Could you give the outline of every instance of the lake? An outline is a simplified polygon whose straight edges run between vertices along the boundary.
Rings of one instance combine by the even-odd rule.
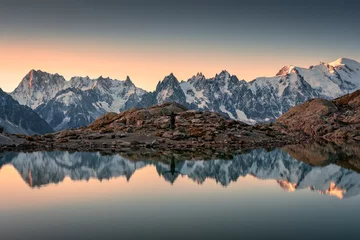
[[[357,148],[340,149],[335,146],[294,146],[270,150],[260,149],[228,156],[224,159],[196,160],[188,160],[177,153],[169,153],[160,157],[138,154],[103,155],[99,153],[64,152],[2,153],[0,165],[0,187],[2,191],[0,201],[0,232],[3,239],[231,239],[358,239],[358,220],[360,216],[360,179]]]

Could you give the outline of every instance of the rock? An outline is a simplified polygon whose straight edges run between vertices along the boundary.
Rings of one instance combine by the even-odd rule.
[[[197,128],[192,128],[188,129],[188,131],[187,132],[190,137],[200,137],[204,136],[204,129],[200,127],[195,127]]]
[[[123,141],[119,140],[118,142],[117,140],[117,146],[124,147],[130,147],[131,143],[130,145],[130,142]]]
[[[127,136],[126,134],[122,133],[118,134],[115,136],[118,138],[123,138]]]
[[[77,134],[75,131],[71,130],[64,130],[60,132],[57,136],[57,138],[63,138],[72,136],[76,136]]]
[[[175,131],[172,136],[171,139],[174,140],[184,140],[188,138],[188,135],[184,133],[179,131]]]
[[[214,139],[214,134],[209,133],[207,134],[203,137],[204,142],[205,141],[213,141]]]
[[[154,141],[153,140],[151,144],[152,146],[156,146],[160,145],[159,141],[155,140]]]
[[[25,136],[25,139],[28,141],[35,141],[35,138],[31,136]]]
[[[276,121],[275,128],[283,132],[290,134],[302,133],[308,135],[314,139],[323,138],[329,141],[336,141],[341,140],[345,141],[352,140],[354,135],[354,128],[360,125],[360,90],[331,101],[320,99],[315,99],[296,106],[283,115]]]
[[[144,121],[142,120],[137,120],[136,125],[139,126],[143,126]]]
[[[130,142],[130,146],[137,146],[141,144],[139,141],[134,140]]]
[[[356,136],[352,138],[355,139],[353,140],[360,141],[360,136]]]
[[[54,138],[54,134],[49,133],[42,136],[45,138],[49,138],[48,139]]]
[[[100,130],[100,134],[104,134],[113,132],[113,129],[107,129],[109,128]]]
[[[173,134],[172,132],[164,132],[162,136],[164,138],[172,138]]]
[[[88,134],[87,139],[92,140],[100,139],[104,137],[103,135],[97,134],[96,133],[94,134],[89,135]]]
[[[200,123],[203,122],[199,119],[193,119],[192,118],[191,123]]]
[[[169,129],[170,128],[170,124],[169,123],[166,123],[158,125],[158,129]]]
[[[69,142],[69,140],[64,138],[59,138],[61,139],[58,139],[54,142],[59,143],[65,143]]]

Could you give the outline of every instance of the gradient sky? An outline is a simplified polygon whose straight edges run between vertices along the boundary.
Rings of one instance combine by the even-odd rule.
[[[170,0],[62,0],[0,0],[0,87],[7,91],[12,91],[30,69],[39,69],[52,73],[58,73],[68,79],[72,76],[88,76],[95,78],[101,75],[123,80],[128,74],[136,85],[147,90],[154,90],[157,82],[172,71],[179,80],[187,79],[198,72],[203,72],[208,78],[225,69],[240,79],[250,80],[260,76],[274,76],[282,66],[290,64],[307,67],[323,61],[328,62],[344,56],[360,61],[359,39],[360,35],[360,4],[359,0],[327,1],[311,1],[231,0],[191,0],[174,1]]]

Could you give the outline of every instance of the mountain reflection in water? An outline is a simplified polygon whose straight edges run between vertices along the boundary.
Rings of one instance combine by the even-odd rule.
[[[7,164],[13,165],[28,185],[33,188],[40,188],[49,184],[60,183],[68,176],[74,181],[94,179],[104,180],[124,176],[129,181],[136,170],[148,167],[155,166],[157,172],[165,181],[174,184],[179,176],[185,176],[191,179],[197,184],[201,184],[208,179],[213,179],[220,185],[225,187],[243,177],[250,175],[262,180],[275,180],[283,190],[291,192],[301,189],[309,189],[324,194],[335,196],[340,199],[355,196],[360,193],[360,175],[357,171],[359,162],[360,148],[352,147],[341,148],[333,145],[317,145],[291,146],[269,151],[263,149],[255,150],[245,153],[233,155],[230,160],[185,160],[178,154],[168,153],[162,156],[160,160],[156,161],[145,155],[136,155],[136,161],[133,155],[103,155],[96,153],[75,152],[73,153],[56,151],[52,152],[16,153],[4,153],[1,160],[1,167]]]

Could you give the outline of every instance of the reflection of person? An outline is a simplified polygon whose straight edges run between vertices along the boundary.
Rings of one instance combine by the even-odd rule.
[[[177,177],[177,174],[181,174],[180,172],[176,170],[176,161],[174,156],[171,156],[170,163],[170,170],[162,173],[163,175],[168,173],[172,174],[171,175],[170,181],[172,185],[173,184]]]
[[[174,157],[171,158],[170,167],[170,171],[173,176],[174,176],[177,171],[176,170],[176,166]]]

